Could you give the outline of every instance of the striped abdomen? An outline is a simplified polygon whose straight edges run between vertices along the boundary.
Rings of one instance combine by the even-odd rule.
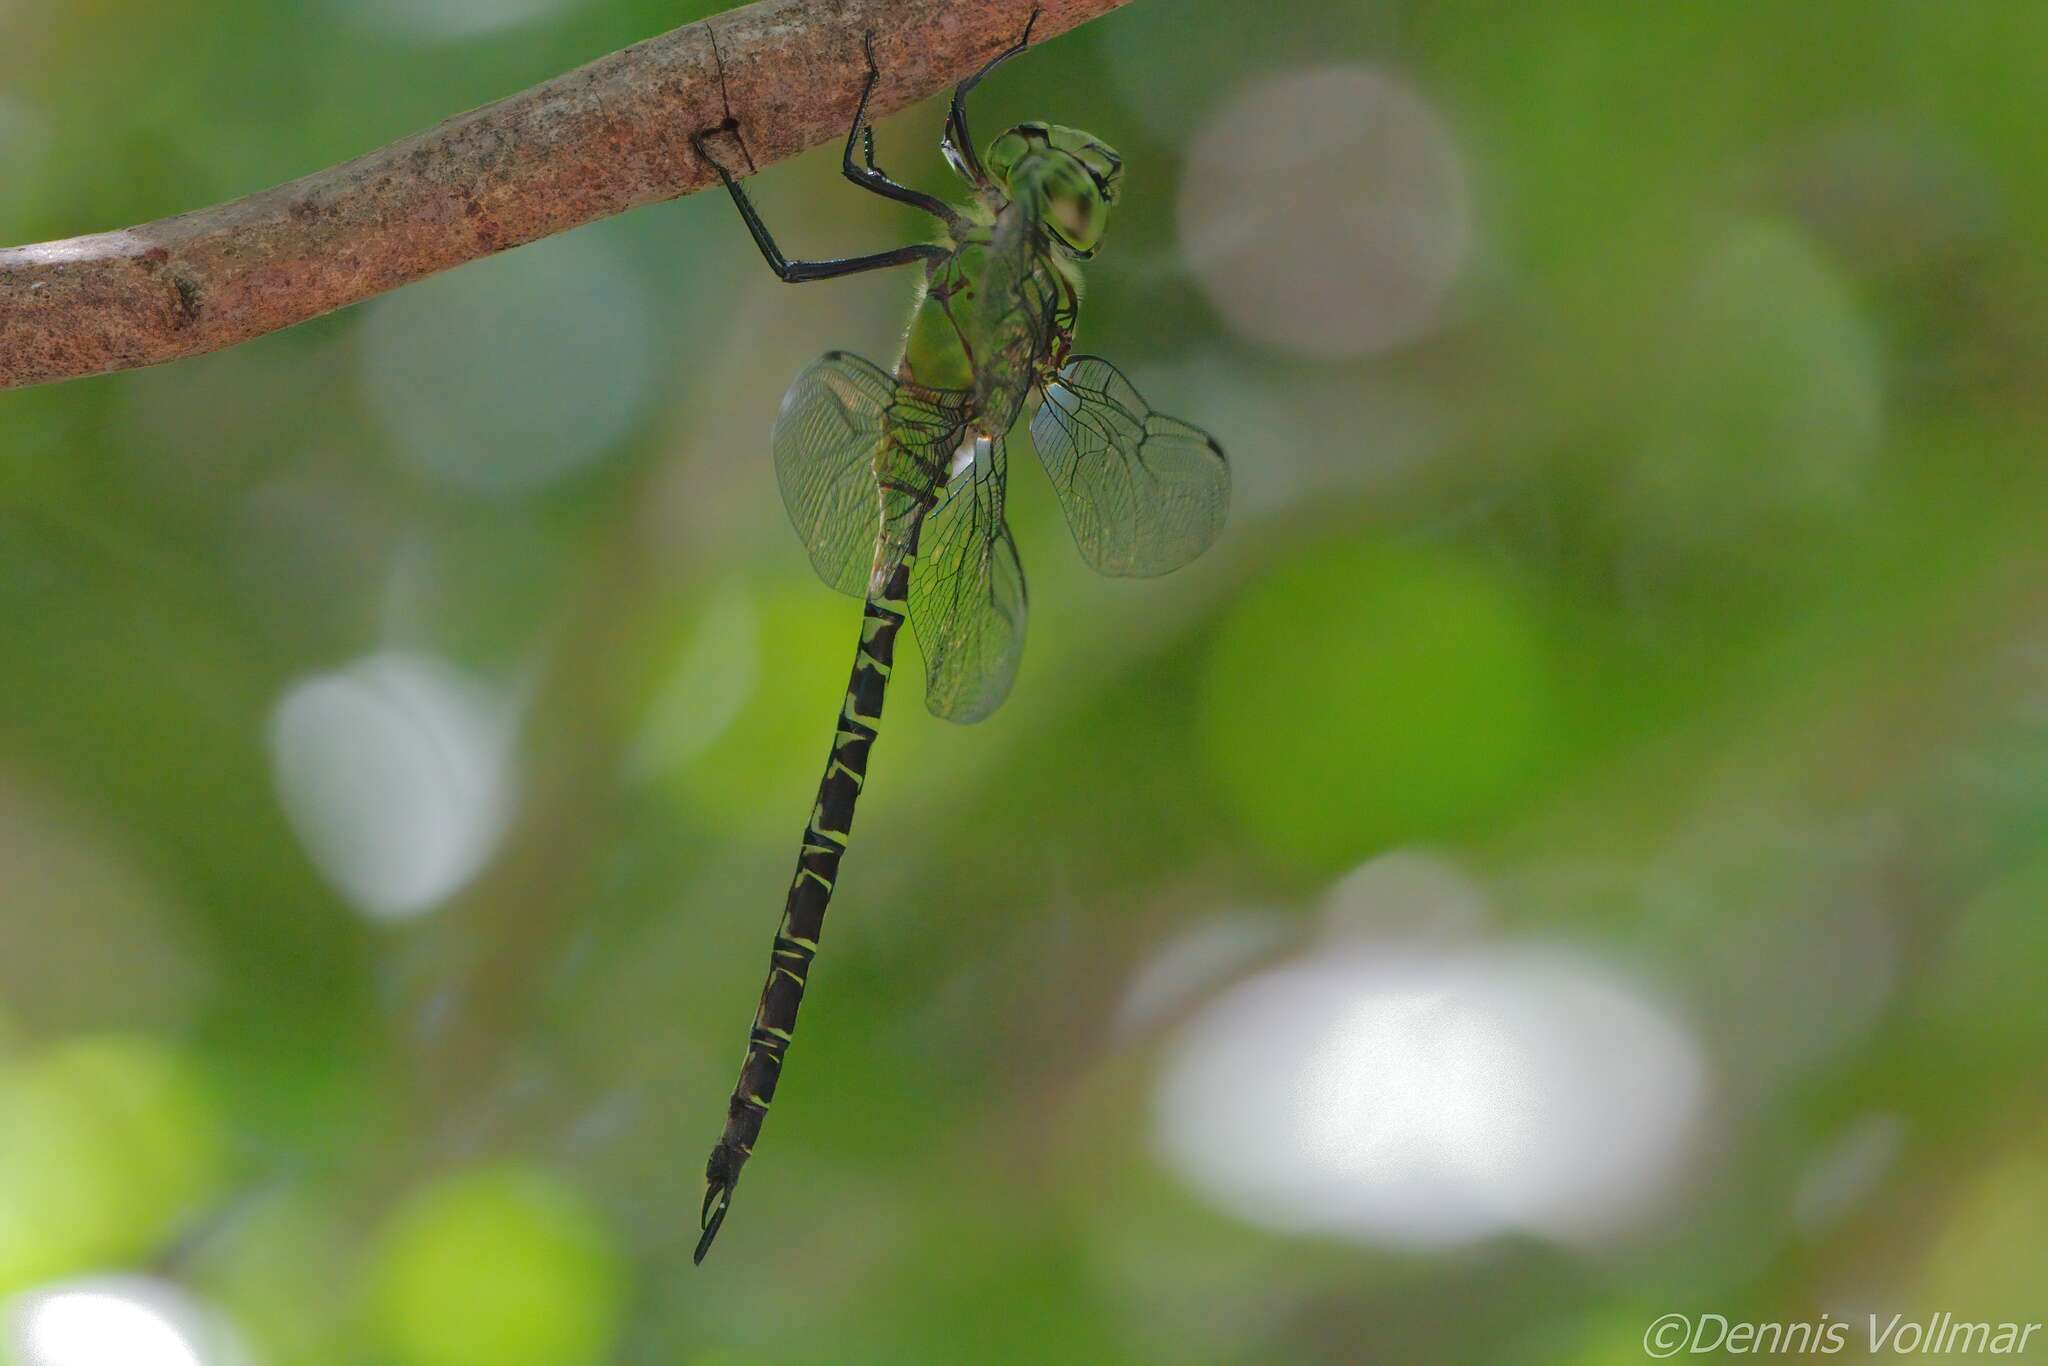
[[[898,635],[906,616],[909,577],[923,508],[921,501],[897,526],[907,523],[907,536],[885,538],[863,614],[860,644],[839,718],[831,753],[808,824],[772,952],[768,978],[759,1000],[740,1077],[731,1098],[725,1128],[707,1163],[702,1235],[694,1256],[700,1263],[723,1220],[742,1166],[751,1155],[775,1092],[796,1020],[876,735]]]

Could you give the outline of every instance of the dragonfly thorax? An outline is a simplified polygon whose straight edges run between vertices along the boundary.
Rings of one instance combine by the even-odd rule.
[[[1014,200],[997,205],[983,202],[969,206],[950,241],[947,257],[930,267],[914,307],[897,375],[937,393],[957,391],[965,395],[961,417],[994,434],[1006,431],[1022,409],[1031,385],[1058,368],[1073,334],[1080,297],[1079,263],[1047,234],[1025,204]]]
[[[1022,204],[1059,248],[1083,260],[1092,256],[1099,247],[1110,210],[1120,194],[1121,159],[1114,150],[1090,133],[1062,126],[1033,122],[1017,125],[992,141],[986,157],[987,172],[1000,190],[1014,202]]]

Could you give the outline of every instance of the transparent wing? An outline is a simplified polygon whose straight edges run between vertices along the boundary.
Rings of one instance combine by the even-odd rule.
[[[981,720],[995,710],[1007,696],[1014,681],[1024,642],[1027,602],[1021,563],[1004,517],[1006,459],[1001,438],[975,441],[973,463],[954,476],[942,501],[924,523],[910,584],[909,617],[926,662],[928,707],[936,715],[962,724]]]
[[[877,366],[845,352],[830,352],[808,367],[785,393],[772,433],[773,458],[787,511],[819,577],[838,591],[860,597],[866,590],[879,526],[876,457],[884,435],[885,416],[895,390],[895,381]]]
[[[1105,575],[1140,577],[1159,575],[1183,566],[1209,548],[1221,530],[1229,498],[1229,464],[1215,440],[1191,424],[1154,412],[1125,377],[1103,358],[1083,355],[1072,359],[1044,389],[1044,400],[1030,425],[1033,439],[1061,502],[1077,545],[1089,565]]]

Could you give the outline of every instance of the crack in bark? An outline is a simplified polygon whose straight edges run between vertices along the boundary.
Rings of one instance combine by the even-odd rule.
[[[723,59],[718,44],[715,26],[707,19],[704,26],[711,43],[714,60],[716,64],[722,102],[725,110],[725,118],[721,127],[732,132],[746,160],[749,175],[757,173],[758,169],[731,105]]]

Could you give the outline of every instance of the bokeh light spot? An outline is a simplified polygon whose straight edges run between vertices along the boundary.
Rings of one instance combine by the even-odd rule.
[[[668,780],[693,811],[718,829],[784,836],[780,820],[764,827],[761,815],[809,792],[832,741],[831,721],[843,692],[859,616],[848,600],[806,581],[751,595],[742,632],[740,616],[705,618],[705,630],[725,630],[729,649],[694,662],[701,701],[710,714],[696,718],[696,729],[683,732],[687,743],[649,756],[679,760],[665,770]],[[900,684],[891,694],[897,707],[916,692]],[[658,701],[649,723],[662,726],[665,703]]]
[[[436,659],[395,654],[370,657],[336,673],[308,678],[290,688],[274,709],[270,741],[276,780],[285,809],[314,863],[360,909],[379,917],[403,917],[431,909],[475,875],[494,852],[512,808],[514,784],[511,760],[513,707],[495,692]]]
[[[222,1181],[223,1137],[218,1109],[210,1090],[192,1063],[165,1044],[140,1036],[98,1036],[65,1042],[0,1072],[0,1292],[140,1255],[158,1244],[213,1198]]]
[[[1669,1191],[1703,1109],[1705,1065],[1689,1033],[1633,986],[1589,959],[1551,949],[1414,950],[1352,947],[1261,975],[1227,993],[1187,1026],[1157,1093],[1157,1137],[1167,1161],[1213,1202],[1248,1222],[1288,1232],[1319,1232],[1393,1246],[1441,1248],[1516,1230],[1568,1243],[1596,1240],[1637,1223]]]
[[[1236,913],[1207,920],[1166,944],[1133,975],[1118,1011],[1116,1027],[1119,1034],[1136,1034],[1166,1021],[1208,987],[1271,946],[1282,936],[1280,922]]]
[[[755,664],[758,652],[755,605],[739,582],[725,584],[711,599],[676,650],[665,676],[655,687],[632,752],[632,767],[643,776],[661,773],[689,763],[713,743],[739,713],[755,684]]]
[[[1472,250],[1471,199],[1463,154],[1435,112],[1403,79],[1369,66],[1331,66],[1271,77],[1239,92],[1216,110],[1192,143],[1178,208],[1184,254],[1211,300],[1238,332],[1279,349],[1315,357],[1353,357],[1399,347],[1428,334],[1441,320],[1443,301]]]
[[[137,1277],[105,1277],[54,1286],[21,1296],[8,1310],[10,1366],[233,1366],[244,1359],[223,1327],[168,1283]]]
[[[651,399],[654,328],[643,285],[603,236],[586,231],[533,244],[417,284],[375,302],[358,337],[363,381],[372,411],[402,453],[431,477],[460,491],[501,496],[530,492],[588,467],[630,431]]]
[[[576,1194],[540,1170],[508,1166],[467,1173],[426,1190],[399,1212],[385,1232],[378,1260],[375,1299],[381,1332],[400,1366],[577,1366],[609,1360],[623,1305],[623,1269],[609,1232]]]
[[[1853,506],[1866,487],[1885,426],[1881,349],[1849,286],[1816,243],[1790,224],[1756,219],[1734,224],[1708,249],[1674,322],[1669,348],[1670,384],[1650,405],[1650,447],[1632,469],[1631,510],[1660,540],[1695,544],[1771,529]]]
[[[1991,1156],[1950,1195],[1938,1229],[1919,1247],[1920,1264],[1903,1301],[1922,1312],[1945,1310],[1959,1320],[1994,1320],[2031,1317],[2031,1311],[2013,1309],[2035,1302],[2048,1278],[2048,1133],[2036,1128],[2007,1150]]]
[[[1219,796],[1244,829],[1282,857],[1331,872],[1353,865],[1388,842],[1441,836],[1491,815],[1526,786],[1548,744],[1554,692],[1548,641],[1534,610],[1508,583],[1445,553],[1391,549],[1359,540],[1325,544],[1276,567],[1241,595],[1213,645],[1205,679],[1201,731],[1207,766]]]

